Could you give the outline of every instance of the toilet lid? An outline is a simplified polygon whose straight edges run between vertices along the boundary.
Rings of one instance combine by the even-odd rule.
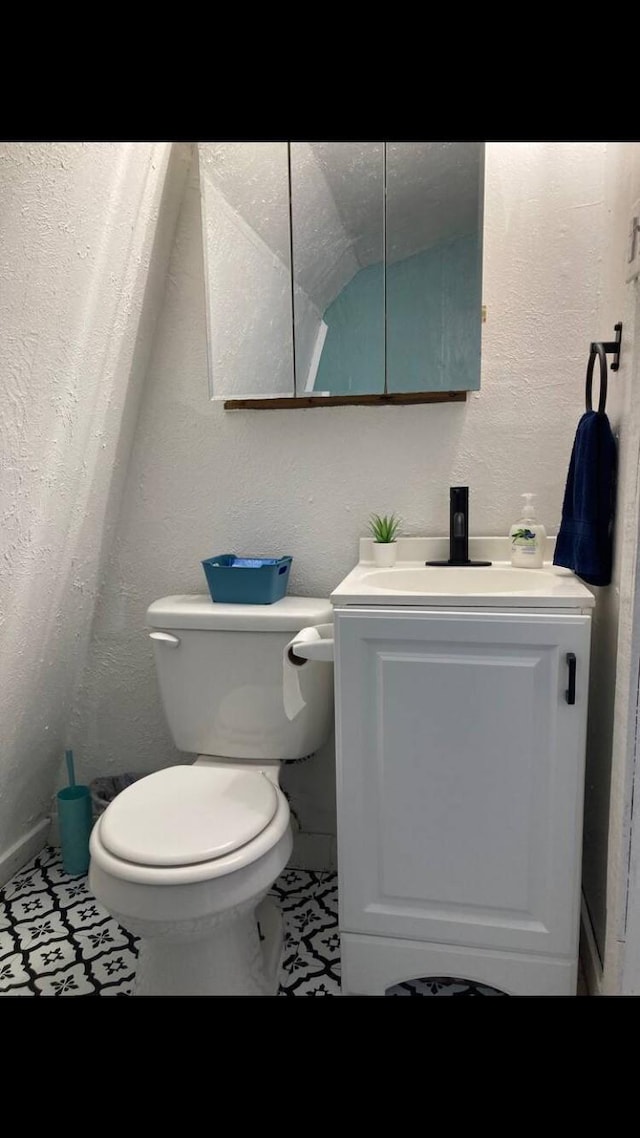
[[[279,802],[276,787],[262,771],[190,766],[175,766],[154,773],[139,780],[119,794],[101,817],[101,841],[110,852],[121,859],[144,865],[175,866],[194,864],[221,857],[243,846],[262,832],[274,817]]]

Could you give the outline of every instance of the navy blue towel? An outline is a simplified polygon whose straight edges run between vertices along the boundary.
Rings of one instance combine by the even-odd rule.
[[[588,411],[580,418],[572,451],[563,504],[561,524],[555,547],[553,564],[571,569],[587,583],[596,586],[604,586],[611,583],[613,534],[616,484],[616,444],[607,415],[603,412]]]

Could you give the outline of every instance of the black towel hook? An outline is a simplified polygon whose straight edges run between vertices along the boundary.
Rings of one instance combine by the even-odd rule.
[[[606,404],[607,392],[607,353],[613,354],[614,358],[610,366],[612,371],[618,371],[621,346],[622,323],[618,322],[613,326],[617,336],[614,342],[591,342],[586,379],[586,411],[592,411],[592,392],[593,374],[596,358],[600,361],[600,391],[598,407],[598,413],[604,413]]]

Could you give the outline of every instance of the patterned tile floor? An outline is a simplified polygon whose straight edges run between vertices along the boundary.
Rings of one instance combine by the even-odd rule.
[[[136,939],[120,927],[89,893],[86,877],[70,877],[64,872],[58,850],[49,846],[18,872],[0,893],[0,996],[92,996],[131,995],[135,975],[137,952]],[[336,875],[288,869],[276,881],[271,893],[284,913],[285,943],[279,995],[288,996],[340,995],[340,973]],[[445,977],[402,984],[388,990],[387,995],[503,995],[493,989]]]

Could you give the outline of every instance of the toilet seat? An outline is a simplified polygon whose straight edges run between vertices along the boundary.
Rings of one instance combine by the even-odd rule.
[[[95,823],[90,838],[90,852],[92,861],[103,871],[116,878],[134,883],[167,886],[204,882],[233,873],[248,866],[270,852],[283,836],[289,827],[290,813],[287,799],[280,789],[258,769],[252,768],[246,772],[248,777],[268,781],[273,791],[275,808],[272,817],[254,837],[231,851],[208,860],[178,864],[152,864],[128,860],[111,851],[104,840],[103,836],[109,812],[113,812],[118,802],[133,789],[154,776],[149,775],[121,793]],[[198,768],[192,766],[179,769],[194,771]],[[205,768],[210,772],[216,768]]]
[[[222,857],[240,848],[258,836],[274,818],[278,803],[276,787],[261,770],[203,766],[172,766],[149,775],[130,786],[115,799],[104,816],[101,831],[101,839],[107,851],[123,861],[152,866],[190,866]]]

